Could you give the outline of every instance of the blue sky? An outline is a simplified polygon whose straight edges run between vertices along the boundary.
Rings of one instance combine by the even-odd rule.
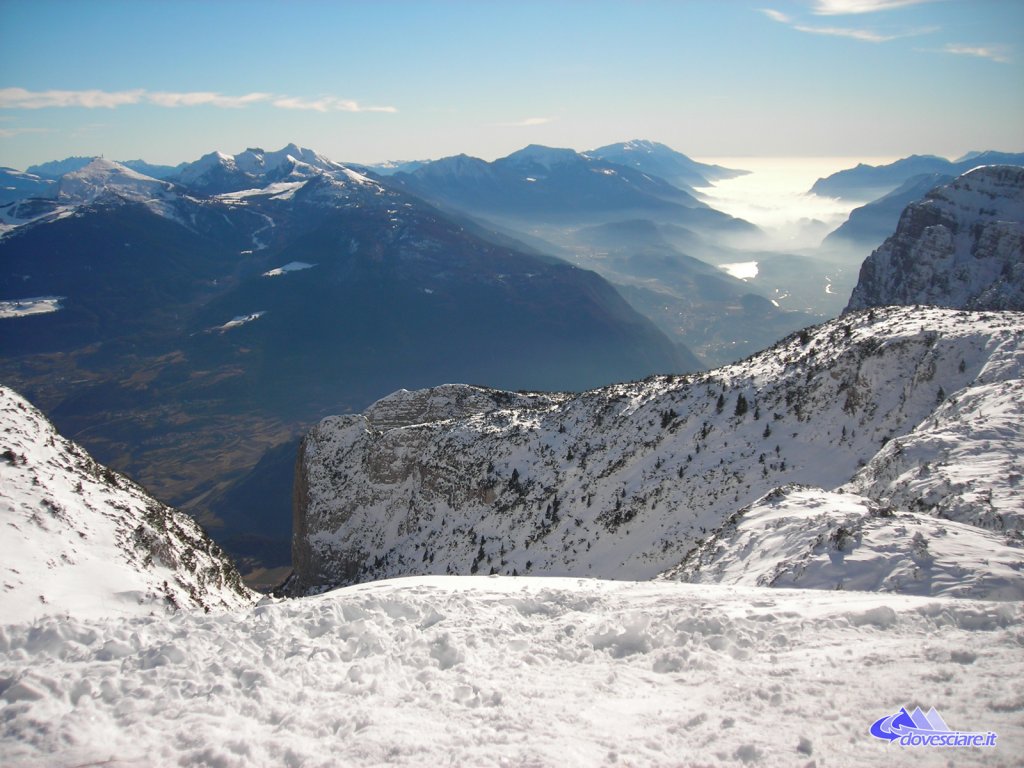
[[[1024,150],[1024,2],[1013,0],[667,0],[607,2],[455,1],[304,2],[163,0],[0,0],[0,164],[18,168],[75,154],[174,164],[216,149],[233,153],[252,145],[274,150],[292,141],[342,161],[429,158],[464,152],[491,160],[532,142],[585,149],[634,137],[659,140],[693,156],[901,156],[917,152],[957,156],[972,149]]]

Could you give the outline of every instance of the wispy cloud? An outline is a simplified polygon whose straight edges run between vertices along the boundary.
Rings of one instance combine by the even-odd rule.
[[[1007,54],[1005,48],[998,46],[976,46],[954,43],[948,43],[942,50],[943,52],[958,55],[964,55],[988,59],[1000,63],[1011,63],[1011,59]]]
[[[931,2],[936,0],[815,0],[812,11],[817,15],[842,15],[871,13]]]
[[[504,127],[530,127],[544,125],[552,122],[554,118],[542,117],[532,117],[512,122],[499,123],[496,125]]]
[[[816,27],[794,24],[792,27],[798,31],[811,34],[832,36],[849,38],[866,42],[877,43],[887,42],[902,36],[900,35],[884,35],[868,30],[860,29],[829,27]]]
[[[868,29],[825,26],[813,26],[797,22],[790,16],[774,9],[766,8],[759,10],[769,18],[775,21],[789,26],[798,31],[809,34],[842,37],[872,43],[882,43],[897,39],[916,36],[933,32],[937,29],[932,27],[885,34]]]
[[[353,100],[340,99],[335,97],[323,97],[313,100],[294,97],[274,97],[271,103],[277,108],[296,110],[305,110],[323,112],[339,111],[352,112],[373,112],[396,113],[397,109],[391,106],[364,106]]]
[[[785,24],[789,24],[793,21],[788,15],[775,9],[765,8],[760,11],[773,20]]]
[[[32,128],[26,127],[24,128],[0,128],[0,138],[12,138],[19,135],[28,134],[48,133],[52,132],[52,129],[42,128]]]
[[[33,109],[56,107],[112,108],[120,106],[140,103],[146,91],[139,89],[127,91],[109,92],[97,90],[68,91],[64,90],[31,91],[17,87],[0,89],[0,108]]]
[[[313,99],[259,92],[254,92],[238,96],[232,96],[206,91],[184,92],[149,91],[140,89],[113,92],[97,90],[60,90],[32,91],[15,87],[0,89],[0,108],[15,109],[65,108],[70,107],[111,109],[128,105],[147,104],[168,108],[207,106],[216,108],[239,109],[256,104],[264,104],[283,109],[325,112],[341,111],[348,112],[398,112],[393,106],[364,106],[355,101],[330,96]]]
[[[268,101],[272,98],[271,94],[256,92],[234,97],[212,92],[143,92],[143,100],[147,103],[169,108],[200,106],[212,106],[220,108],[237,109],[254,104]]]

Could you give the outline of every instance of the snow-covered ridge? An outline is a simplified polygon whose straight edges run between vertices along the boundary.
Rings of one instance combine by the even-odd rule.
[[[847,310],[895,304],[919,304],[970,309],[1024,310],[1024,168],[1016,166],[983,166],[972,170],[948,184],[932,190],[923,201],[909,205],[903,212],[896,232],[864,262]]]
[[[5,622],[29,621],[47,615],[86,617],[164,613],[175,608],[233,608],[251,604],[253,597],[226,556],[191,519],[160,504],[126,478],[96,463],[82,448],[60,436],[42,414],[12,390],[0,386],[0,489],[0,522],[4,531],[4,556],[0,589],[0,612]]]
[[[955,457],[916,429],[947,400],[965,402],[991,384],[1017,388],[1024,365],[1024,317],[1018,313],[972,313],[920,308],[889,308],[853,314],[795,335],[744,362],[694,376],[657,378],[578,394],[515,394],[455,385],[430,390],[395,393],[359,415],[327,418],[308,435],[301,450],[295,505],[294,590],[300,592],[376,578],[419,573],[478,573],[571,575],[644,579],[673,568],[732,516],[776,487],[796,482],[833,490],[860,477],[860,494],[896,504],[917,490],[908,477],[930,461],[937,484],[944,474],[966,473],[986,505],[954,510],[946,501],[940,486],[911,511],[941,515],[1006,536],[1018,527],[1024,489],[1015,479],[1019,428],[1003,442],[984,433],[1000,419],[1013,420],[1015,411],[981,405],[972,416],[947,424],[960,444],[978,449]],[[897,454],[908,465],[885,463],[901,437],[932,449]],[[867,478],[897,476],[898,480],[871,485]],[[1002,463],[994,476],[985,469],[991,459]]]

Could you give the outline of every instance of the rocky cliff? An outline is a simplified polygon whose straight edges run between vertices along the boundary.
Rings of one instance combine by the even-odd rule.
[[[982,166],[932,190],[922,201],[909,205],[902,214],[896,232],[866,259],[846,311],[876,306],[925,304],[935,306],[971,309],[1024,310],[1024,168],[1016,166]]]

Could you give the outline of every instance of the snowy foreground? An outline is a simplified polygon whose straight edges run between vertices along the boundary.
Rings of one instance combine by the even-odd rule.
[[[559,578],[465,577],[434,576],[370,583],[317,596],[223,612],[98,619],[44,618],[30,624],[0,626],[0,765],[51,766],[363,766],[765,765],[770,766],[1020,765],[1024,750],[1024,605],[1009,603],[849,592]],[[902,747],[870,736],[871,723],[904,707],[935,708],[952,730],[997,733],[995,748]]]

